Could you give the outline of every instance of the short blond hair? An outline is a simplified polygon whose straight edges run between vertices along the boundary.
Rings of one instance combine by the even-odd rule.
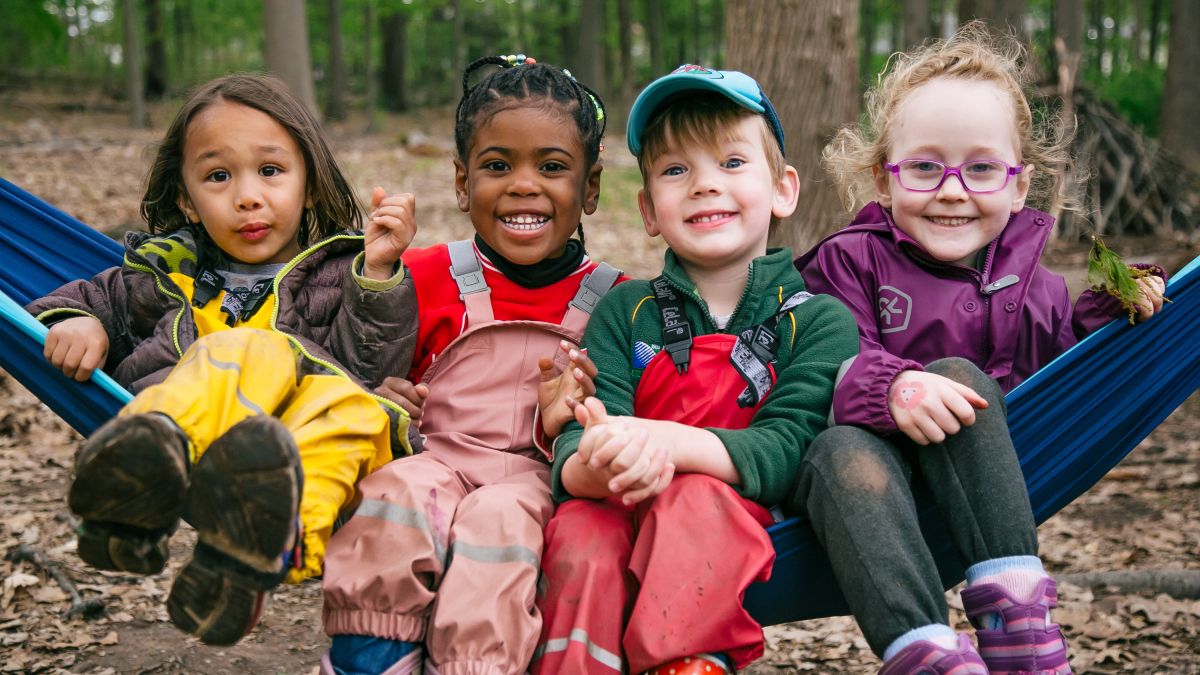
[[[642,133],[642,151],[638,158],[644,185],[648,187],[651,165],[673,147],[684,146],[701,146],[715,153],[719,151],[721,143],[736,140],[734,129],[746,117],[757,117],[760,121],[760,140],[774,181],[780,181],[786,172],[786,162],[780,147],[764,116],[746,108],[720,94],[709,92],[689,92],[670,99],[651,117]]]
[[[1026,49],[1012,36],[997,37],[990,34],[983,22],[974,21],[962,27],[948,40],[930,42],[908,53],[894,53],[875,86],[865,94],[864,119],[860,124],[839,130],[822,153],[826,168],[834,178],[848,207],[852,210],[874,199],[875,189],[871,171],[886,162],[890,144],[891,124],[898,107],[912,91],[931,81],[941,78],[993,83],[1012,100],[1015,126],[1019,142],[1019,164],[1034,166],[1028,200],[1043,207],[1061,198],[1063,177],[1070,159],[1069,148],[1073,129],[1061,124],[1056,115],[1035,119],[1023,86],[1030,78],[1025,69]]]

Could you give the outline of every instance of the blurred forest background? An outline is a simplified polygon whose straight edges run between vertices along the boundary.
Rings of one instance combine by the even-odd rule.
[[[819,151],[834,129],[857,119],[862,90],[874,80],[892,53],[934,37],[947,37],[963,22],[978,18],[1026,43],[1039,113],[1069,124],[1077,120],[1075,185],[1068,196],[1084,208],[1060,221],[1059,236],[1073,241],[1088,233],[1165,236],[1194,229],[1200,168],[1200,136],[1193,117],[1200,91],[1200,3],[1188,0],[508,0],[10,0],[0,4],[0,25],[6,26],[6,39],[0,42],[0,90],[19,91],[42,84],[97,91],[107,101],[126,110],[131,127],[144,127],[156,101],[176,101],[195,85],[227,72],[264,70],[278,74],[330,124],[357,117],[369,133],[386,113],[433,114],[458,100],[464,64],[484,54],[523,52],[566,67],[601,94],[610,112],[608,147],[618,147],[627,108],[642,85],[684,62],[748,71],[763,83],[785,122],[790,160],[801,170],[804,209],[774,237],[801,250],[846,220],[846,210],[819,167]],[[1058,204],[1039,205],[1057,214]]]

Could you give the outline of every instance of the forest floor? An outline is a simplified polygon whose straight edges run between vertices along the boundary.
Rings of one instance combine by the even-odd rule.
[[[320,628],[320,588],[315,581],[277,591],[258,628],[234,648],[210,648],[176,630],[168,621],[163,603],[174,573],[186,558],[195,534],[185,525],[172,541],[172,563],[162,575],[139,577],[90,570],[74,554],[73,523],[63,501],[73,455],[81,439],[15,381],[0,372],[0,602],[0,672],[75,673],[311,673],[328,643]],[[1178,569],[1200,570],[1200,396],[1194,396],[1104,479],[1039,529],[1043,555],[1052,573]],[[106,99],[69,92],[0,90],[0,175],[110,234],[140,226],[136,208],[154,145],[174,110],[168,105],[152,108],[152,130],[128,130],[122,111]],[[1063,584],[1056,619],[1064,625],[1077,673],[1200,673],[1200,599],[1179,599],[1151,592],[1137,594]],[[334,150],[360,196],[378,183],[393,191],[412,191],[418,196],[419,246],[469,235],[470,225],[453,203],[449,112],[439,111],[433,114],[383,117],[369,134],[362,119],[330,126]],[[586,222],[591,255],[610,261],[635,276],[652,275],[661,265],[661,243],[644,238],[633,200],[639,181],[634,163],[615,134],[609,138],[601,210]],[[767,652],[747,673],[870,673],[879,667],[851,619],[844,617],[768,627]],[[64,618],[71,600],[40,567],[6,559],[21,544],[37,548],[71,579],[85,599],[102,599],[106,612],[98,619]],[[1177,241],[1108,242],[1138,259],[1158,260],[1172,270],[1200,252],[1195,245]],[[1055,246],[1045,261],[1067,276],[1075,292],[1082,286],[1084,252],[1077,247]],[[956,591],[947,594],[955,622],[965,627]]]

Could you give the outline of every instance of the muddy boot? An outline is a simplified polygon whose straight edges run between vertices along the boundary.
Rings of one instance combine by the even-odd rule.
[[[242,420],[213,442],[195,466],[186,499],[185,516],[200,536],[192,558],[175,579],[166,605],[173,624],[209,644],[228,645],[236,643],[256,625],[266,593],[284,580],[298,537],[298,514],[303,482],[299,454],[290,432],[275,417],[257,416]]]
[[[68,490],[68,503],[72,512],[83,519],[78,531],[78,553],[85,562],[100,569],[152,575],[162,570],[168,557],[167,539],[177,526],[188,484],[188,439],[168,416],[152,413],[113,418],[90,436],[76,455],[74,476]]]

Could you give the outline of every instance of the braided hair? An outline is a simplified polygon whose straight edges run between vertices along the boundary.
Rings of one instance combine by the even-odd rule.
[[[587,166],[591,167],[598,159],[605,126],[605,111],[599,96],[591,89],[577,81],[567,70],[541,63],[524,55],[488,56],[475,60],[466,67],[463,77],[463,95],[457,106],[455,124],[455,139],[458,158],[466,163],[472,137],[476,129],[501,111],[528,105],[530,98],[555,103],[573,118],[579,131]],[[475,71],[493,65],[501,68],[472,86],[469,81]]]

